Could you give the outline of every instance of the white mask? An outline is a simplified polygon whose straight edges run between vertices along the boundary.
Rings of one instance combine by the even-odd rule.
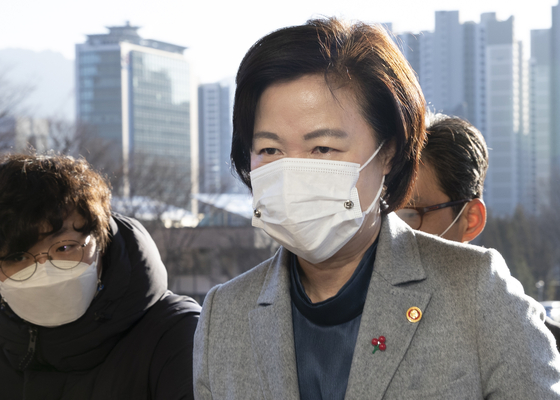
[[[254,215],[251,225],[264,229],[266,233],[287,249],[311,263],[315,264],[327,260],[342,248],[357,232],[363,223],[365,217],[374,207],[379,215],[379,199],[383,188],[384,178],[374,199],[365,212],[362,210],[356,185],[360,172],[369,164],[382,148],[383,142],[366,163],[360,167],[358,163],[312,159],[284,158],[253,170],[250,174],[253,193],[253,203]]]
[[[48,327],[54,327],[75,321],[83,315],[89,306],[95,295],[98,281],[97,260],[91,264],[81,262],[73,268],[64,270],[53,266],[49,260],[42,264],[38,264],[35,272],[29,279],[22,281],[7,279],[0,283],[0,293],[4,300],[19,317],[36,325]],[[19,275],[24,276],[28,273],[23,270],[13,275],[14,279]],[[57,261],[60,263],[69,261]]]
[[[437,236],[442,237],[449,231],[449,230],[457,221],[464,210],[468,203],[467,201],[463,206],[461,210],[450,225],[447,228],[444,232]]]

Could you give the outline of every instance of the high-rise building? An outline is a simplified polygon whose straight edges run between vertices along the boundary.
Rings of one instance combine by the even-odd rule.
[[[557,111],[560,110],[560,4],[552,7],[551,47],[551,71],[552,91],[551,95],[552,113],[552,134],[551,138],[552,142],[552,166],[554,175],[557,180],[560,175],[560,112]]]
[[[495,215],[512,215],[519,203],[518,176],[518,136],[522,128],[520,124],[520,86],[519,43],[514,39],[513,16],[503,22],[496,19],[495,13],[486,13],[481,16],[481,25],[483,26],[486,44],[485,49],[484,66],[486,75],[485,82],[485,94],[486,122],[483,128],[483,132],[489,149],[489,168],[486,180],[485,191],[485,199],[489,207]]]
[[[525,207],[537,213],[542,206],[548,205],[550,197],[550,189],[552,165],[552,132],[554,113],[552,113],[552,79],[551,34],[551,29],[531,30],[530,86],[530,138],[529,147],[532,162],[530,166],[531,174],[528,178],[529,187],[527,192],[531,200]]]
[[[480,25],[471,21],[463,23],[463,54],[464,84],[463,88],[464,96],[463,101],[464,109],[464,113],[463,117],[476,126],[479,130],[483,131],[485,122],[485,109],[484,105],[485,93],[485,68],[484,61],[485,37]]]
[[[465,116],[464,93],[464,61],[463,28],[459,21],[459,11],[436,11],[435,16],[435,28],[433,38],[432,66],[433,70],[433,76],[437,78],[433,83],[433,91],[427,101],[435,105],[437,110],[440,110],[446,114],[461,116]]]
[[[199,173],[200,177],[199,188],[200,193],[238,193],[242,186],[232,175],[230,158],[232,134],[232,116],[234,83],[226,80],[218,83],[211,83],[200,85],[198,90],[199,132],[198,142],[199,146]]]
[[[124,173],[122,192],[125,196],[129,194],[130,186],[128,174],[132,167],[141,168],[143,163],[171,168],[183,176],[192,176],[191,160],[195,161],[197,148],[191,147],[191,133],[196,131],[196,90],[193,86],[189,64],[183,54],[185,47],[159,41],[142,38],[137,32],[139,28],[128,24],[124,26],[108,27],[109,33],[88,35],[85,43],[76,45],[76,69],[77,117],[80,122],[88,125],[93,135],[100,140],[111,144],[112,155],[122,166]],[[134,194],[144,195],[140,186]]]
[[[518,203],[528,212],[532,214],[537,213],[537,206],[534,195],[534,169],[535,163],[531,132],[530,105],[531,98],[530,93],[531,82],[530,77],[530,63],[529,59],[525,57],[522,44],[518,41],[519,86],[518,94],[519,104],[518,122],[519,128],[517,136],[518,140],[517,146],[518,154],[517,170],[518,184]]]
[[[435,95],[437,80],[435,76],[434,55],[435,48],[434,47],[434,32],[424,31],[420,35],[419,52],[420,50],[419,61],[419,68],[416,72],[418,73],[419,82],[427,102],[428,109],[435,112],[436,111],[436,105],[429,99],[433,99]]]
[[[459,21],[459,11],[436,11],[436,19],[435,31],[423,31],[418,34],[404,33],[397,35],[399,48],[417,74],[429,109],[434,112],[440,112],[464,117],[467,111],[465,101],[465,66],[464,37],[463,28]]]

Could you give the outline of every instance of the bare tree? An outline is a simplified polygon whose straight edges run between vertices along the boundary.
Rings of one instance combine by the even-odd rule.
[[[9,69],[4,67],[0,71],[0,152],[14,151],[16,137],[16,117],[26,111],[22,104],[34,89],[33,85],[14,84],[8,77]]]
[[[14,115],[19,111],[23,110],[22,105],[23,102],[35,88],[31,85],[14,84],[8,77],[9,69],[4,67],[5,68],[0,69],[0,120]]]

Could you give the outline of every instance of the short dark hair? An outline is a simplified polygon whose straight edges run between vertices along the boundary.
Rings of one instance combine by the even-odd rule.
[[[488,166],[488,153],[485,140],[481,132],[468,122],[458,117],[454,117],[441,114],[430,114],[427,118],[427,142],[421,154],[422,162],[427,164],[433,168],[438,183],[442,191],[453,201],[467,199],[482,198],[484,182]],[[456,214],[461,211],[462,205],[453,207]]]
[[[316,74],[324,75],[327,84],[331,89],[333,83],[350,86],[357,98],[364,118],[373,129],[378,141],[394,142],[395,154],[392,160],[392,168],[385,181],[386,189],[384,199],[389,207],[383,211],[387,213],[404,205],[411,192],[416,175],[422,146],[425,139],[424,119],[425,102],[414,72],[386,32],[381,26],[359,23],[348,25],[334,18],[310,20],[304,25],[285,28],[272,32],[255,43],[241,62],[236,79],[237,84],[233,115],[233,131],[231,161],[243,182],[250,188],[250,160],[256,109],[259,99],[266,88],[275,83],[292,81],[305,75]]]
[[[110,204],[111,194],[109,185],[105,177],[94,171],[85,159],[75,159],[69,156],[57,155],[16,154],[0,156],[0,252],[4,254],[27,250],[39,241],[41,229],[48,223],[52,229],[51,234],[61,229],[64,221],[72,212],[77,211],[86,221],[85,225],[76,229],[81,232],[90,233],[95,237],[102,251],[106,248],[109,240],[109,224],[111,209]]]

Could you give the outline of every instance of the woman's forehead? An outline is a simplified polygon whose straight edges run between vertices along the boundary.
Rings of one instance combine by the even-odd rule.
[[[55,231],[54,232],[54,228],[49,221],[45,221],[39,225],[39,241],[49,238],[53,238],[55,239],[64,236],[78,236],[82,234],[79,230],[85,225],[86,221],[84,217],[74,210],[64,219],[60,228]]]
[[[342,87],[333,91],[328,86],[323,76],[313,75],[306,75],[297,79],[272,85],[266,89],[258,103],[254,126],[253,141],[260,138],[269,138],[273,135],[279,136],[285,140],[286,136],[296,139],[305,140],[317,133],[322,133],[314,136],[328,136],[340,138],[340,134],[334,135],[332,134],[343,132],[347,137],[358,131],[373,131],[363,117],[358,103],[350,88]]]

